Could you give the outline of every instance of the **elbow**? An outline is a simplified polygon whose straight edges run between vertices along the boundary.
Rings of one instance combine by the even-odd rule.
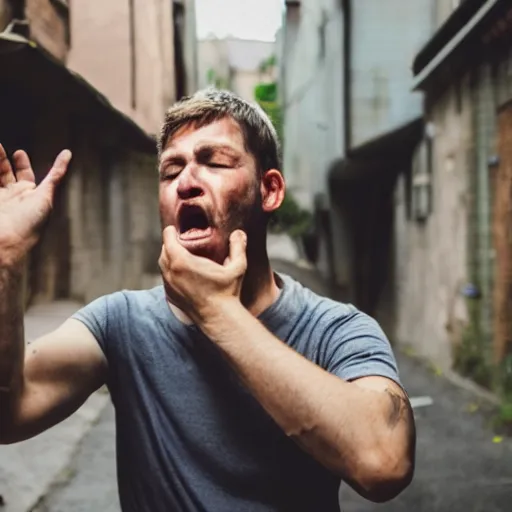
[[[387,453],[377,453],[369,457],[361,466],[361,470],[355,482],[355,487],[361,496],[370,501],[376,503],[384,503],[392,500],[402,493],[412,482],[414,474],[414,456],[393,456]]]

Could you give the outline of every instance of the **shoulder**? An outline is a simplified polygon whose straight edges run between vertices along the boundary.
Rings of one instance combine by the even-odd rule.
[[[96,314],[107,314],[111,315],[117,313],[121,314],[126,313],[132,310],[144,310],[150,308],[161,301],[164,296],[163,290],[163,286],[159,286],[152,289],[144,290],[123,290],[102,296],[96,299],[81,309],[78,313],[83,314],[91,313]]]
[[[292,303],[298,313],[304,319],[315,322],[318,327],[335,322],[339,325],[353,325],[356,323],[363,323],[367,322],[372,325],[372,319],[363,313],[350,303],[344,303],[320,294],[305,286],[291,277],[285,274],[279,274],[284,283],[285,294],[288,302]]]
[[[123,290],[99,297],[74,314],[73,318],[82,322],[93,334],[104,349],[108,341],[126,329],[134,326],[138,322],[151,322],[159,312],[165,297],[162,286],[147,290]]]

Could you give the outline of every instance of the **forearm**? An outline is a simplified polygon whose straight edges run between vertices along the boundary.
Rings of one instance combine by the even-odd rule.
[[[266,410],[288,435],[294,439],[317,460],[346,479],[355,483],[364,483],[366,473],[379,473],[382,459],[386,457],[407,460],[408,440],[410,436],[407,430],[411,427],[406,418],[395,422],[390,416],[391,398],[383,397],[383,392],[363,389],[328,373],[293,350],[273,336],[263,325],[241,306],[230,303],[212,313],[200,326],[203,331],[220,349],[246,385]]]
[[[20,385],[23,369],[24,351],[24,325],[23,320],[24,316],[23,299],[23,263],[8,268],[0,266],[0,400],[5,393],[12,394]]]

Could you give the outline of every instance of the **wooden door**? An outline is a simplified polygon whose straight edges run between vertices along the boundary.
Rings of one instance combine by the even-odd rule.
[[[495,252],[494,301],[494,356],[496,364],[501,362],[507,354],[512,353],[512,101],[500,109],[498,119],[498,149],[499,161],[494,173],[494,204],[493,233]]]

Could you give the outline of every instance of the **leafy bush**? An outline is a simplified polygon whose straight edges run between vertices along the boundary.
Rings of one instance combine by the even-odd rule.
[[[292,238],[299,238],[307,233],[312,223],[312,216],[308,211],[301,209],[296,201],[290,193],[287,193],[281,206],[273,215],[269,226],[271,231],[277,233],[287,232]]]
[[[299,238],[307,233],[312,223],[312,216],[308,211],[301,209],[293,196],[287,192],[283,203],[279,209],[273,214],[270,226],[271,231],[276,232],[287,232],[292,238]],[[272,83],[263,83],[256,86],[254,91],[255,99],[271,120],[276,130],[281,143],[283,143],[283,117],[282,110],[277,101],[278,95],[278,85],[273,81]],[[271,63],[275,66],[275,61]]]

